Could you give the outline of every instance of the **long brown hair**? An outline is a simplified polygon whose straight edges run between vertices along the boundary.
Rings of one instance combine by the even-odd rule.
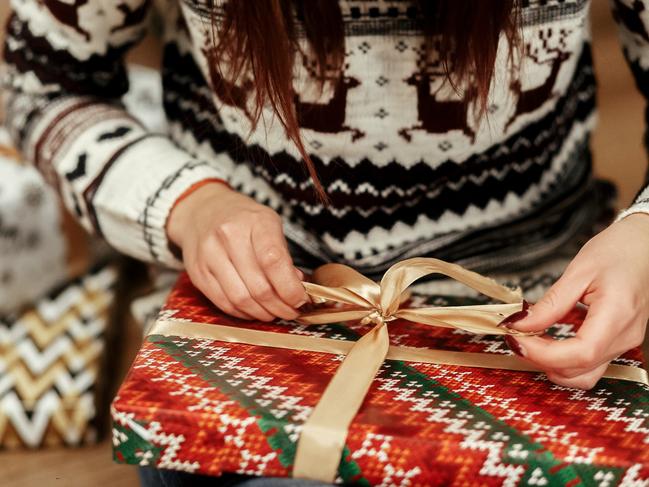
[[[224,7],[223,18],[213,18],[213,43],[207,51],[213,85],[227,79],[235,84],[244,75],[251,76],[254,93],[253,129],[260,118],[263,106],[269,102],[288,136],[296,145],[305,162],[319,196],[326,201],[326,196],[311,160],[301,140],[294,102],[293,79],[293,64],[298,47],[295,17],[300,21],[313,56],[317,62],[317,77],[324,82],[325,73],[340,72],[344,58],[344,30],[341,10],[337,0],[229,0]],[[511,47],[517,44],[517,0],[414,0],[419,11],[426,49],[430,52],[434,41],[436,54],[441,60],[446,78],[457,88],[463,80],[470,79],[473,86],[479,114],[484,114],[494,69],[500,35],[504,34]],[[225,74],[221,66],[227,66]]]

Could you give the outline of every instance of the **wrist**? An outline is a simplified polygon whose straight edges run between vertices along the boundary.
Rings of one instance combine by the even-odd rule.
[[[174,203],[169,213],[165,228],[169,241],[174,245],[182,249],[182,238],[186,233],[186,227],[188,223],[192,221],[192,215],[205,204],[221,197],[225,194],[233,191],[225,181],[218,179],[210,179],[201,181],[193,185],[184,192]]]

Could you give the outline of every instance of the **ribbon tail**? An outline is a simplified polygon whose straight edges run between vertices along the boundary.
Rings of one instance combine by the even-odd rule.
[[[523,306],[522,302],[515,302],[517,303],[501,304],[471,305],[459,306],[435,307],[435,309],[446,310],[453,310],[473,312],[474,311],[483,311],[500,314],[505,317],[521,310]]]
[[[372,313],[372,309],[347,309],[325,308],[320,308],[318,310],[301,314],[296,321],[305,324],[324,324],[358,320],[362,320]]]
[[[504,335],[509,333],[507,329],[497,326],[504,318],[496,314],[485,312],[475,312],[471,313],[461,312],[454,312],[451,310],[440,311],[436,309],[426,308],[419,308],[417,309],[403,309],[394,314],[397,317],[421,324],[464,330],[471,333],[478,334]]]
[[[303,425],[297,447],[292,477],[316,480],[328,483],[334,482],[342,456],[349,426],[357,413],[379,369],[384,361],[390,347],[387,326],[382,322],[356,342],[331,380],[309,418]]]

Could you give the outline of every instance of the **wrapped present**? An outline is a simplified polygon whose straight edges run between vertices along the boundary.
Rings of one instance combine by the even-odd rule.
[[[473,275],[447,273],[504,304],[489,305],[480,300],[408,294],[407,285],[431,270],[405,265],[377,285],[350,270],[329,267],[319,284],[305,284],[313,299],[342,303],[339,307],[318,308],[302,316],[301,322],[246,322],[222,315],[194,288],[185,274],[181,276],[155,326],[147,337],[112,405],[114,458],[120,462],[217,476],[224,472],[283,477],[291,476],[366,485],[645,485],[649,480],[649,390],[640,350],[633,349],[610,365],[605,377],[590,392],[556,386],[511,353],[498,335],[509,332],[497,325],[506,315],[521,309],[520,295]],[[576,309],[549,331],[559,339],[573,335],[584,317],[584,309]]]
[[[6,316],[0,319],[0,448],[10,448],[22,446],[33,447],[56,445],[77,445],[94,441],[97,436],[97,401],[100,383],[99,371],[105,347],[109,310],[113,301],[117,270],[111,266],[104,266],[93,270],[85,275],[67,283],[48,295],[36,301],[33,306],[13,316]]]

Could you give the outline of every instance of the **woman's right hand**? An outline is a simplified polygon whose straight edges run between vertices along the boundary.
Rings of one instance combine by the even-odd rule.
[[[301,282],[303,275],[292,263],[279,215],[268,207],[264,206],[218,182],[204,184],[178,202],[171,212],[167,224],[167,230],[170,240],[182,250],[185,267],[194,285],[201,291],[221,310],[239,318],[269,321],[275,318],[294,319],[299,315],[297,309],[309,299]]]

